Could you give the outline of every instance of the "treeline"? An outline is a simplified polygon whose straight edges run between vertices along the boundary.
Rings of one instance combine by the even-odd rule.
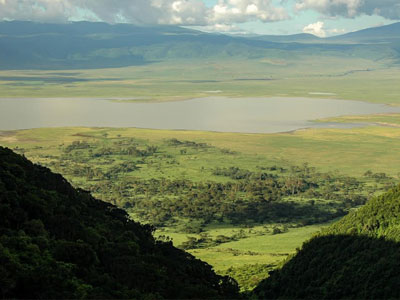
[[[118,141],[109,146],[106,146],[98,144],[93,144],[86,141],[75,141],[70,144],[63,149],[64,153],[68,154],[76,150],[83,150],[88,149],[87,157],[88,159],[97,158],[105,156],[116,155],[124,155],[137,157],[141,157],[150,156],[157,152],[158,148],[157,146],[151,145],[147,146],[142,149],[138,147],[140,146],[135,142],[136,141],[132,139],[125,141]]]
[[[171,139],[168,139],[166,142],[168,145],[177,147],[178,146],[188,147],[196,149],[204,149],[213,148],[212,146],[206,143],[197,143],[193,141],[181,141],[175,138]]]

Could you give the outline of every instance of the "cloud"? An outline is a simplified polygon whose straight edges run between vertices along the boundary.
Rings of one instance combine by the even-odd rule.
[[[325,37],[335,35],[343,34],[347,32],[345,29],[331,28],[327,28],[325,27],[325,23],[321,21],[318,21],[318,22],[311,24],[308,25],[303,28],[303,32],[315,35],[319,37]]]
[[[283,7],[274,7],[271,0],[219,0],[219,2],[213,7],[209,17],[213,23],[223,23],[227,24],[236,23],[241,23],[253,20],[258,20],[263,22],[267,22],[283,20],[288,18],[288,14]]]
[[[76,8],[70,1],[54,0],[38,0],[34,1],[30,0],[0,0],[0,20],[28,20],[48,22],[66,22],[73,15],[77,13]]]
[[[326,37],[326,32],[324,28],[324,22],[318,21],[320,22],[318,22],[311,24],[308,25],[303,28],[303,32],[306,33],[315,35],[319,37]]]
[[[200,0],[119,0],[115,1],[109,0],[64,0],[64,2],[68,2],[79,9],[87,11],[95,15],[98,19],[109,23],[124,22],[140,24],[153,24],[184,25],[202,25],[206,24],[206,15],[207,9],[204,3]]]
[[[296,0],[295,8],[297,11],[310,9],[315,10],[323,14],[330,16],[342,16],[352,18],[361,15],[377,15],[389,19],[396,20],[400,19],[400,0]]]
[[[264,22],[272,22],[287,19],[288,15],[284,8],[273,5],[272,0],[219,0],[213,7],[207,7],[202,0],[0,0],[0,20],[25,20],[47,22],[65,22],[79,19],[104,21],[110,23],[126,22],[140,24],[201,25],[199,26],[229,25],[257,20]]]

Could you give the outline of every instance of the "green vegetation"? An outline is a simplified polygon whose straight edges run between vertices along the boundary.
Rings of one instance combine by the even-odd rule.
[[[334,130],[310,130],[289,134],[266,135],[167,131],[136,129],[72,128],[38,129],[1,133],[0,142],[33,160],[62,174],[76,186],[91,191],[95,196],[127,209],[134,219],[157,226],[156,236],[161,240],[169,241],[211,264],[219,274],[230,274],[238,280],[243,291],[254,287],[259,280],[266,277],[266,271],[276,266],[328,222],[363,204],[369,198],[395,185],[398,170],[396,165],[385,164],[385,156],[381,154],[380,169],[370,162],[373,152],[369,153],[374,145],[378,151],[382,145],[374,144],[377,132],[381,132],[377,141],[395,144],[399,135],[384,137],[393,129],[388,127],[373,127],[371,131],[364,129]],[[315,150],[314,146],[322,144],[321,139],[327,140],[326,157],[332,158],[339,147],[349,147],[358,143],[359,154],[365,149],[366,157],[359,157],[368,162],[351,169],[352,174],[342,174],[334,169],[324,169],[325,162],[318,157],[308,157],[319,163],[318,169],[303,163],[300,157]],[[346,151],[347,158],[343,154],[334,164],[339,168],[350,160],[354,153]],[[287,152],[290,162],[272,154]],[[302,144],[291,142],[292,138],[297,136],[303,140]],[[387,149],[388,161],[392,159],[393,148]],[[368,148],[363,148],[357,139],[363,139]],[[386,168],[394,171],[388,174],[380,171]],[[306,147],[299,151],[295,151],[300,146]],[[246,266],[248,273],[241,273]],[[363,130],[366,136],[359,136]]]
[[[354,123],[369,124],[385,127],[391,127],[393,128],[400,127],[400,115],[398,114],[376,114],[378,115],[351,116],[347,116],[335,118],[329,118],[321,120],[319,121],[330,122]]]
[[[347,298],[362,299],[368,298],[373,299],[398,299],[400,295],[398,285],[400,278],[400,229],[400,185],[385,194],[371,200],[364,206],[358,210],[351,213],[336,223],[324,230],[310,241],[304,244],[302,249],[279,270],[270,273],[270,278],[264,281],[255,289],[254,296],[264,299],[308,298],[331,299]]]
[[[238,298],[236,283],[230,278],[216,275],[209,265],[198,260],[186,253],[173,247],[170,242],[156,241],[152,235],[154,228],[148,225],[143,226],[129,219],[125,211],[94,198],[88,193],[80,189],[76,190],[61,176],[53,174],[47,169],[33,164],[21,156],[15,154],[10,150],[0,147],[0,282],[0,289],[2,298],[65,298],[123,298],[149,299],[156,298]]]
[[[379,191],[379,187],[386,188],[394,183],[394,178],[386,174],[377,176],[373,174],[364,177],[363,182],[351,177],[337,174],[333,172],[325,173],[318,172],[306,164],[299,166],[288,165],[284,168],[261,161],[257,157],[253,157],[253,166],[247,164],[248,169],[240,169],[250,158],[229,149],[216,147],[209,144],[175,139],[164,139],[155,143],[133,138],[118,136],[111,137],[103,130],[92,130],[91,134],[74,134],[76,140],[69,144],[62,144],[46,148],[36,143],[34,147],[26,149],[19,145],[14,149],[67,176],[75,184],[92,192],[106,200],[130,210],[143,221],[159,226],[175,226],[188,233],[200,233],[203,227],[215,221],[232,224],[296,223],[302,225],[325,222],[342,215],[347,209],[364,204],[368,196]],[[184,224],[192,224],[187,228],[183,228]]]
[[[243,238],[233,241],[206,248],[188,250],[188,252],[212,265],[219,274],[231,276],[236,279],[239,284],[242,291],[246,291],[250,290],[262,280],[268,276],[266,270],[276,269],[288,255],[294,254],[298,247],[327,224],[320,224],[294,228],[280,224],[271,224],[270,226],[266,225],[255,226],[251,228],[239,227],[231,227],[213,226],[205,230],[215,241],[219,235],[230,236],[240,234]],[[167,232],[162,232],[162,234],[170,235],[175,241],[177,236],[183,234],[171,233]],[[275,228],[280,229],[282,233],[272,233]],[[190,234],[189,237],[196,237],[197,235]]]
[[[340,234],[363,235],[379,239],[379,238],[383,238],[397,242],[400,242],[400,185],[385,194],[370,200],[367,205],[364,206],[358,210],[351,213],[345,218],[342,219],[325,230],[322,234]]]
[[[96,200],[84,191],[73,189],[61,176],[52,174],[48,169],[34,165],[24,158],[14,154],[9,150],[0,148],[1,223],[0,258],[2,265],[1,288],[3,297],[53,297],[57,298],[124,297],[203,297],[239,297],[235,292],[235,284],[227,277],[220,277],[212,272],[210,267],[172,247],[168,237],[159,237],[157,241],[151,236],[154,227],[141,225],[127,219],[126,213],[112,205]],[[367,204],[324,230],[303,246],[302,250],[293,258],[287,261],[281,270],[272,271],[288,253],[282,252],[297,244],[296,233],[304,234],[304,228],[314,233],[317,228],[309,227],[290,229],[284,225],[258,226],[238,230],[232,235],[228,235],[227,225],[214,228],[216,236],[205,231],[183,243],[195,254],[199,251],[220,252],[230,266],[220,272],[238,279],[244,290],[252,290],[264,277],[272,276],[256,288],[253,297],[272,298],[383,298],[400,297],[396,288],[400,275],[399,254],[399,216],[400,186],[387,193],[371,200]],[[266,257],[267,239],[271,251],[270,256],[278,256],[273,264],[263,264],[257,263]],[[70,151],[87,148],[81,141],[65,147]],[[366,177],[387,181],[387,177],[367,171]],[[223,171],[224,175],[239,174],[237,167]],[[229,255],[240,258],[241,264],[232,264]],[[248,251],[249,247],[259,251]],[[141,275],[136,278],[133,273]]]

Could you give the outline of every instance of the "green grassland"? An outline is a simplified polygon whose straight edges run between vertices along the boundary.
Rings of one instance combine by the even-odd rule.
[[[366,197],[378,194],[384,189],[398,181],[400,160],[398,153],[400,149],[400,133],[398,128],[379,124],[378,120],[393,124],[400,119],[399,115],[360,116],[367,127],[348,129],[308,129],[289,133],[269,134],[248,134],[138,129],[134,128],[47,128],[0,132],[0,144],[11,148],[34,161],[61,173],[76,186],[90,190],[99,198],[121,205],[118,198],[129,198],[130,191],[122,187],[128,182],[137,180],[150,181],[155,178],[167,180],[189,180],[194,183],[217,182],[224,184],[232,181],[230,177],[216,175],[215,170],[236,167],[242,170],[256,173],[277,168],[290,170],[293,166],[307,163],[320,172],[326,172],[338,180],[347,180],[345,176],[356,176],[363,186],[361,193]],[[236,224],[227,221],[206,223],[196,219],[186,219],[164,223],[155,234],[161,239],[172,239],[174,244],[182,247],[211,264],[219,273],[231,275],[240,282],[242,289],[251,289],[285,258],[336,215],[332,214],[320,220],[314,216],[304,221],[300,219],[273,220],[262,224],[252,221]],[[285,198],[287,202],[293,201],[306,209],[310,200],[327,214],[327,207],[337,208],[342,207],[341,201],[320,199],[300,194]],[[102,156],[96,154],[105,149],[133,144],[142,152],[155,146],[155,152],[143,157],[114,154]],[[88,179],[86,166],[110,177]],[[148,215],[140,215],[131,210],[133,218],[152,223]],[[369,170],[377,174],[385,172],[385,176],[380,179],[363,176]],[[198,233],[188,232],[186,224],[202,229]],[[272,175],[288,177],[289,173],[269,171]],[[350,117],[345,117],[334,121],[347,122]],[[120,168],[133,164],[132,171]],[[170,144],[174,139],[184,144]],[[315,225],[306,225],[317,219]],[[191,238],[195,241],[192,245],[188,244]],[[111,183],[103,188],[104,181]],[[219,239],[229,239],[222,242],[215,242]]]
[[[400,115],[398,114],[377,114],[375,115],[353,116],[346,116],[334,118],[329,118],[318,121],[330,122],[351,123],[367,124],[371,124],[379,126],[397,128],[395,127],[400,127]]]
[[[228,269],[231,267],[239,267],[244,265],[265,264],[279,264],[282,259],[295,252],[296,248],[309,238],[313,234],[323,228],[326,224],[322,225],[315,225],[291,229],[288,232],[274,235],[256,235],[245,238],[235,242],[225,243],[218,246],[205,249],[200,249],[190,250],[191,253],[214,266],[219,271]],[[217,229],[210,232],[215,235],[220,234],[220,231]],[[249,230],[256,231],[260,227],[255,227]]]
[[[0,71],[0,97],[99,97],[124,98],[142,101],[168,101],[211,96],[248,97],[287,96],[300,97],[331,98],[368,101],[378,103],[399,104],[400,88],[397,81],[400,75],[400,69],[390,60],[375,60],[363,58],[330,56],[326,55],[279,55],[271,52],[271,56],[257,59],[219,59],[191,60],[171,60],[140,66],[95,70],[49,71],[28,70]]]
[[[212,265],[217,272],[225,275],[229,275],[235,278],[239,283],[243,291],[253,289],[260,281],[268,276],[268,272],[280,265],[287,256],[295,253],[297,248],[314,234],[329,224],[329,223],[324,224],[312,225],[299,228],[291,228],[286,232],[278,234],[271,234],[271,231],[265,232],[265,226],[255,226],[251,228],[237,228],[231,227],[219,228],[210,226],[207,230],[210,236],[215,237],[219,235],[223,235],[228,236],[243,231],[246,237],[234,242],[224,243],[217,246],[199,249],[188,250],[191,254]],[[180,246],[187,238],[187,234],[177,233],[167,229],[156,233],[160,235],[167,235],[172,238],[175,245]],[[197,235],[189,235],[193,237],[200,237]]]
[[[371,126],[349,129],[310,129],[287,133],[267,134],[248,134],[187,131],[156,130],[128,128],[123,129],[79,128],[63,128],[35,129],[12,132],[3,132],[0,138],[1,143],[12,147],[17,146],[29,149],[29,157],[37,161],[46,154],[52,154],[61,143],[67,144],[83,138],[87,135],[101,138],[104,133],[110,138],[121,136],[127,138],[132,137],[160,145],[164,140],[174,138],[202,143],[207,143],[221,149],[225,148],[235,151],[237,155],[227,157],[214,154],[221,150],[210,149],[206,152],[182,156],[178,170],[173,173],[184,173],[193,180],[208,178],[210,174],[203,174],[200,169],[207,162],[207,168],[220,167],[228,167],[232,165],[244,166],[248,169],[255,169],[256,165],[269,164],[287,165],[294,164],[299,165],[306,162],[323,171],[330,171],[339,170],[343,173],[355,176],[360,176],[370,169],[376,172],[385,172],[392,176],[397,175],[399,171],[400,160],[398,153],[400,146],[400,131],[396,128],[378,124],[374,125],[376,117],[388,124],[400,119],[399,115],[378,116],[360,117],[354,119],[367,123],[372,120]],[[147,171],[141,170],[140,176],[145,178],[158,177],[166,170],[154,168]],[[40,146],[45,148],[33,149],[34,146]],[[346,121],[348,117],[340,120]]]

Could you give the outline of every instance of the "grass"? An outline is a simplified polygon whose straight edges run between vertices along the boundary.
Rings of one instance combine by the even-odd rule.
[[[330,122],[351,123],[371,124],[374,125],[390,127],[400,127],[400,114],[376,114],[376,115],[354,116],[348,116],[333,118],[329,118],[318,121]]]
[[[206,232],[211,236],[224,235],[229,236],[241,230],[245,231],[249,237],[232,242],[222,244],[218,246],[201,249],[188,250],[189,253],[213,266],[214,270],[221,275],[229,275],[235,278],[239,283],[242,291],[251,290],[262,280],[268,277],[268,273],[265,269],[269,271],[277,267],[290,255],[294,254],[298,248],[314,234],[330,223],[326,223],[298,228],[289,228],[288,232],[277,234],[265,233],[265,226],[256,226],[250,229],[246,228],[235,227],[215,228],[209,227]],[[171,237],[175,246],[178,246],[185,241],[188,235],[167,230],[156,234],[167,235]],[[248,232],[264,232],[264,234],[252,234]],[[265,270],[260,270],[261,266]]]
[[[66,128],[34,129],[8,132],[0,134],[0,144],[12,148],[18,146],[28,149],[26,155],[37,161],[44,154],[52,155],[58,146],[63,143],[68,144],[75,140],[94,139],[101,139],[105,132],[109,138],[120,136],[125,137],[132,137],[160,145],[164,144],[166,139],[176,138],[180,140],[188,140],[198,142],[207,143],[218,148],[198,153],[190,153],[179,156],[180,165],[176,168],[171,176],[184,174],[193,180],[202,180],[210,176],[201,167],[208,169],[236,165],[242,168],[253,170],[258,166],[274,164],[283,165],[298,165],[307,162],[323,171],[331,171],[338,170],[342,173],[359,176],[370,170],[377,172],[384,172],[393,176],[399,173],[400,158],[398,154],[400,147],[400,131],[395,127],[381,125],[347,129],[312,129],[302,130],[290,133],[266,134],[248,134],[159,130],[127,128],[123,129],[79,128]],[[163,174],[155,167],[139,174],[144,178],[158,177]],[[235,151],[236,155],[229,156],[221,155],[221,149],[225,148]],[[379,120],[389,123],[398,120],[398,116],[391,115],[387,121],[382,115]],[[369,118],[375,122],[377,117],[363,117],[365,122]],[[46,149],[34,148],[38,146]]]
[[[190,250],[189,252],[212,265],[216,270],[221,272],[231,267],[236,267],[248,264],[277,264],[287,257],[287,255],[294,253],[298,247],[315,233],[328,224],[319,224],[317,225],[307,226],[299,228],[289,228],[288,232],[277,234],[265,233],[265,227],[261,226],[252,227],[251,229],[242,227],[223,226],[223,228],[213,227],[207,227],[206,231],[210,236],[215,237],[219,235],[229,236],[243,229],[249,237],[217,246],[204,249],[198,249]],[[157,233],[157,234],[171,237],[175,246],[180,246],[189,236],[195,237],[199,235],[179,233],[173,231],[167,229]],[[248,232],[256,232],[254,235]]]

